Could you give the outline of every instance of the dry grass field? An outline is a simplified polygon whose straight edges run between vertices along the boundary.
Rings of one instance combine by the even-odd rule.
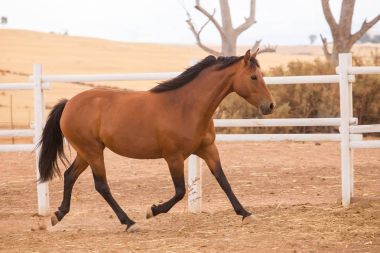
[[[112,41],[100,39],[67,36],[20,30],[14,30],[0,29],[0,82],[22,82],[29,81],[28,77],[32,72],[32,63],[40,63],[43,67],[43,73],[50,74],[88,74],[111,73],[148,72],[182,71],[194,60],[203,59],[207,54],[195,46],[130,43]],[[33,119],[32,96],[32,91],[0,91],[0,128],[10,128],[10,97],[12,94],[13,106],[13,125],[26,127]],[[320,46],[278,46],[277,53],[260,55],[259,60],[264,70],[279,65],[286,65],[289,61],[296,60],[312,61],[318,57],[323,57]],[[51,90],[46,91],[46,101],[48,108],[55,104],[61,98],[69,98],[80,92],[90,88],[82,85],[53,83]],[[154,86],[156,81],[137,81],[133,82],[103,82],[95,84],[139,90],[145,90]],[[356,46],[355,52],[361,55],[368,55],[370,51],[379,48],[373,45]],[[238,53],[243,54],[250,46],[241,46]]]
[[[142,226],[143,231],[133,234],[126,233],[109,207],[95,190],[89,168],[79,179],[73,190],[72,211],[55,227],[49,226],[49,218],[36,216],[35,166],[34,156],[30,153],[0,153],[0,252],[270,252],[380,252],[380,149],[355,151],[355,202],[348,208],[342,208],[338,203],[340,192],[339,143],[285,143],[218,143],[225,171],[236,194],[244,205],[260,219],[256,224],[242,226],[240,220],[234,213],[225,195],[207,169],[203,170],[203,211],[200,215],[186,213],[186,200],[181,201],[171,212],[147,221],[144,217],[146,206],[168,199],[172,194],[173,188],[168,170],[163,160],[136,160],[120,157],[107,150],[105,155],[109,182],[114,195],[126,212]],[[143,72],[181,71],[188,66],[191,60],[204,58],[206,54],[194,46],[129,43],[18,30],[0,29],[0,82],[26,82],[32,71],[32,63],[43,64],[43,72],[49,74],[85,74]],[[29,91],[0,91],[0,128],[10,128],[10,100],[12,96],[14,126],[25,128],[33,121],[33,93]],[[258,57],[264,70],[296,60],[312,61],[323,54],[320,46],[279,46],[277,54],[263,54]],[[60,98],[69,98],[91,87],[87,85],[54,83],[45,93],[48,111]],[[50,185],[50,196],[52,211],[59,205],[62,197],[63,181],[55,178]],[[145,90],[155,85],[154,81],[144,82],[111,82],[94,84],[141,90]],[[361,55],[367,55],[378,46],[362,45],[354,47],[354,52]],[[11,138],[0,138],[0,143],[11,143]],[[238,49],[241,55],[249,46]],[[32,140],[16,139],[16,142]]]

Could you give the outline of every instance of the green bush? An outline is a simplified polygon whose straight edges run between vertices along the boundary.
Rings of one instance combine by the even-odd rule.
[[[278,85],[268,86],[277,104],[277,107],[273,114],[264,117],[267,118],[306,118],[339,117],[339,84],[297,84],[295,85]],[[380,123],[380,79],[379,75],[356,75],[356,81],[353,86],[354,114],[359,120],[359,124]],[[280,66],[269,69],[265,74],[267,76],[287,76],[335,74],[335,67],[324,61],[317,59],[313,62],[291,61],[286,67]],[[257,109],[250,105],[241,98],[235,94],[231,94],[224,100],[215,113],[214,118],[261,118],[263,117]],[[218,132],[231,133],[295,133],[336,132],[339,130],[335,127],[272,127],[270,128],[234,128],[218,129]],[[373,54],[369,61],[359,57],[354,57],[354,66],[368,65],[380,65],[380,56],[377,52]]]

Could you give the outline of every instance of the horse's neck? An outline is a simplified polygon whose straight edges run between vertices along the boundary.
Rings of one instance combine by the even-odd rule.
[[[216,109],[224,98],[230,93],[232,92],[232,82],[233,72],[230,68],[223,69],[218,71],[214,70],[204,70],[207,72],[201,74],[190,83],[184,86],[181,90],[181,98],[183,98],[183,105],[187,107],[185,110],[189,110],[189,113],[193,114],[194,112],[198,113],[201,119],[204,123],[208,123],[211,119]]]

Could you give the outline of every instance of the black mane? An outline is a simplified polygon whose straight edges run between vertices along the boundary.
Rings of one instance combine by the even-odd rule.
[[[220,57],[216,58],[215,56],[209,55],[198,63],[188,68],[182,73],[178,76],[174,78],[160,83],[149,91],[157,93],[171,90],[179,88],[183,86],[198,76],[201,71],[209,67],[214,65],[219,64],[218,70],[224,69],[241,60],[243,56],[238,57],[236,56],[224,57]]]

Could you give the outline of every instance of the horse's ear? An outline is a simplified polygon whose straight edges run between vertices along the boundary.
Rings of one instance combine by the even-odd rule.
[[[251,58],[256,58],[257,55],[259,51],[259,48],[257,48],[255,52],[252,54]]]
[[[244,61],[246,65],[248,65],[251,57],[251,53],[250,50],[247,50],[244,57]]]

